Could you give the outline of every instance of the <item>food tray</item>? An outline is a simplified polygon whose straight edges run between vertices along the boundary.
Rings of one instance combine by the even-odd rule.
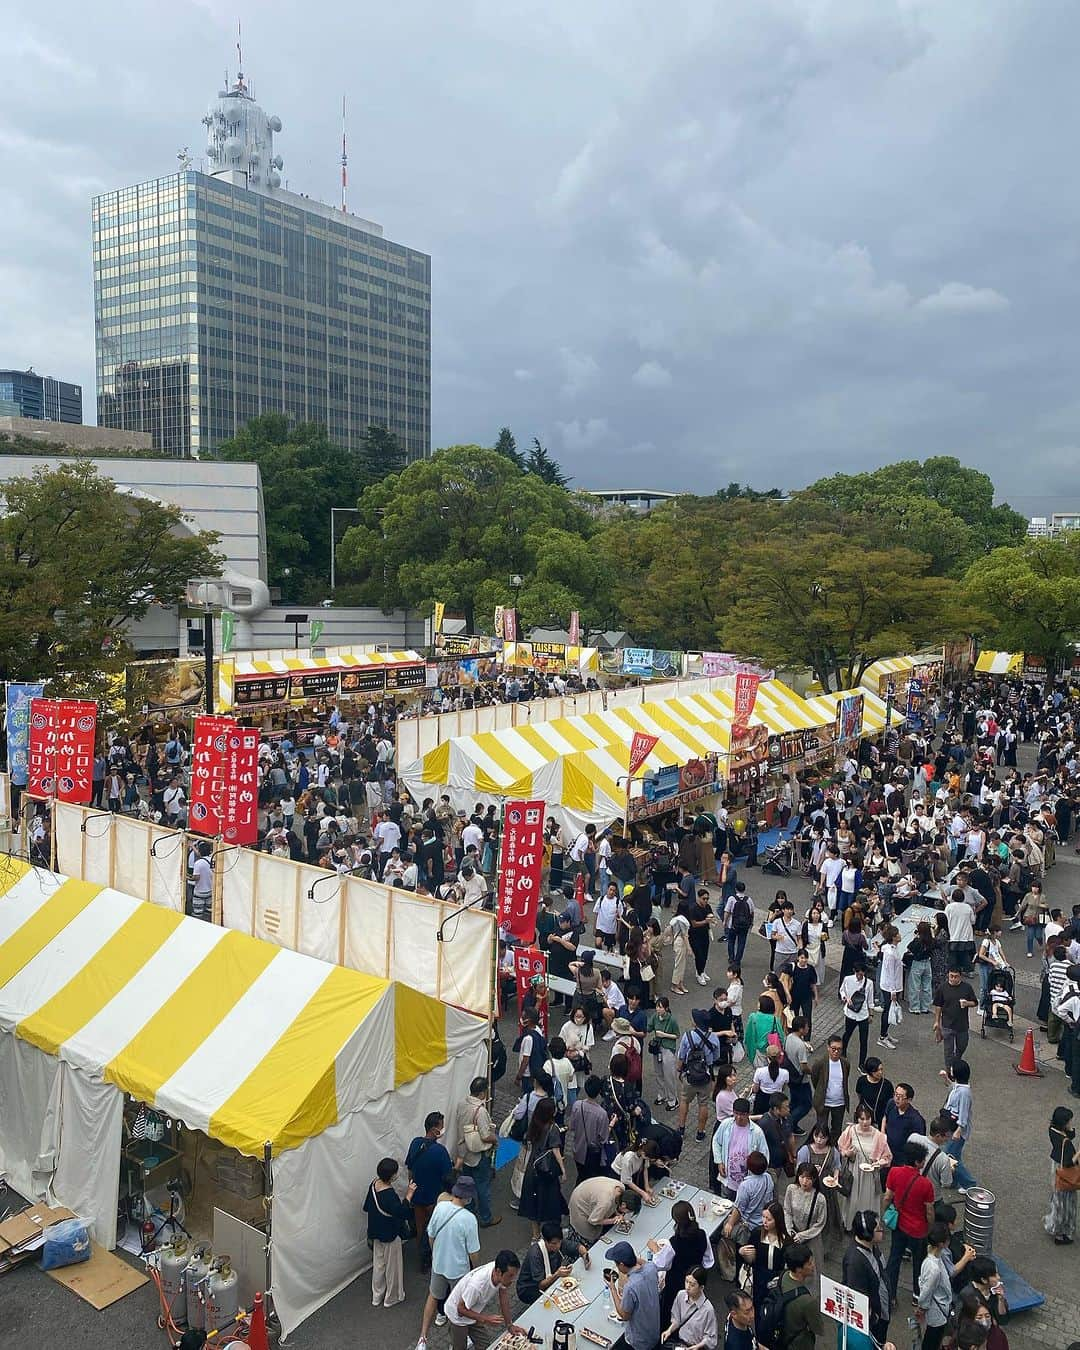
[[[504,1332],[500,1338],[492,1345],[491,1350],[535,1350],[535,1345],[530,1340],[527,1334],[523,1333]]]
[[[616,1223],[610,1227],[610,1231],[624,1235],[631,1233],[633,1226],[633,1220],[628,1216],[621,1219]]]
[[[579,1287],[575,1286],[572,1290],[560,1289],[550,1295],[551,1300],[557,1310],[563,1313],[569,1313],[583,1307],[587,1306],[590,1301]]]
[[[644,1199],[643,1204],[649,1207],[655,1207],[661,1203],[661,1199],[660,1195],[653,1191],[652,1197]]]
[[[670,1179],[656,1189],[656,1194],[665,1199],[676,1199],[683,1190],[686,1189],[686,1184],[673,1179]]]
[[[612,1339],[603,1335],[589,1327],[578,1327],[576,1330],[579,1337],[597,1346],[602,1350],[609,1350],[613,1343]]]

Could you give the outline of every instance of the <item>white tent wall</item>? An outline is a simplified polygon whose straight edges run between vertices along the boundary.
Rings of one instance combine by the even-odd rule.
[[[294,1149],[283,1153],[273,1165],[274,1195],[272,1239],[274,1304],[286,1334],[371,1266],[371,1257],[366,1244],[362,1205],[377,1161],[384,1156],[402,1157],[417,1123],[431,1109],[447,1110],[467,1095],[470,1079],[486,1071],[486,1039],[432,1071],[373,1102]],[[447,1137],[447,1146],[452,1152],[457,1141]]]
[[[112,1248],[116,1241],[117,1200],[122,1140],[123,1095],[116,1087],[96,1079],[19,1039],[12,1031],[0,1031],[0,1168],[16,1191],[33,1201],[50,1200],[94,1221],[95,1238],[103,1247]]]
[[[65,875],[118,889],[178,912],[183,912],[185,899],[185,850],[182,836],[178,831],[118,814],[110,814],[68,803],[56,802],[54,806],[58,870]]]

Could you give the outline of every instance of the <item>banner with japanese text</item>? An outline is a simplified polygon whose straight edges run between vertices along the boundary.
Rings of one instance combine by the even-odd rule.
[[[189,818],[189,829],[211,836],[218,836],[224,832],[228,739],[236,724],[233,719],[213,716],[200,716],[195,718],[193,728]]]
[[[234,727],[228,734],[224,820],[223,836],[226,842],[232,844],[249,845],[256,842],[258,836],[257,803],[258,793],[257,762],[260,734],[254,729]]]
[[[755,704],[761,676],[746,672],[740,672],[736,677],[734,697],[733,726],[744,728],[748,726]]]
[[[435,600],[433,608],[433,636],[441,635],[445,612],[445,602]]]
[[[547,954],[535,947],[515,948],[514,957],[518,1010],[522,1008],[533,978],[547,975]],[[548,1030],[548,1000],[537,1000],[539,1030],[546,1038]]]
[[[40,798],[56,798],[67,803],[88,804],[91,799],[97,711],[96,702],[82,700],[33,698],[30,705],[27,779],[27,795]]]
[[[516,642],[518,635],[517,613],[516,608],[505,608],[503,615],[503,635],[505,640],[511,642]]]
[[[574,610],[570,615],[568,634],[568,646],[580,646],[580,611]]]
[[[31,700],[43,697],[44,683],[6,683],[6,710],[7,762],[12,786],[23,787],[27,784]]]
[[[642,732],[635,732],[631,742],[629,758],[628,771],[631,778],[641,768],[658,742],[658,736]]]
[[[497,913],[499,927],[521,941],[531,941],[535,934],[535,922],[539,896],[543,853],[544,804],[542,800],[526,801],[513,800],[506,804],[500,854]]]

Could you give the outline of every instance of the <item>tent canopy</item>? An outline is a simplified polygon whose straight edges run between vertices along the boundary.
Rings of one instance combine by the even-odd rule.
[[[7,857],[0,868],[0,1029],[100,1081],[107,1082],[245,1154],[261,1157],[267,1140],[276,1155],[311,1139],[376,1099],[442,1064],[466,1046],[485,1040],[484,1021],[399,984],[322,962],[87,882],[66,879]]]
[[[860,681],[861,688],[879,694],[880,680],[884,677],[894,677],[897,681],[897,687],[900,688],[900,679],[914,669],[916,662],[910,655],[891,658],[884,658],[874,662],[866,668]]]
[[[1000,675],[1017,674],[1022,673],[1024,661],[1024,654],[995,651],[984,651],[979,654],[976,663],[975,670],[979,673]]]
[[[877,735],[885,729],[886,717],[886,701],[867,688],[856,689],[827,693],[807,701],[824,720],[835,722],[837,707],[842,699],[857,694],[863,695],[863,736]],[[902,708],[894,703],[890,720],[891,727],[899,727],[907,720]]]
[[[361,669],[424,665],[424,658],[412,650],[378,650],[350,652],[338,650],[336,654],[319,657],[283,656],[244,660],[223,658],[218,667],[218,704],[220,709],[227,710],[234,707],[236,681],[262,676],[346,672]]]
[[[641,732],[659,737],[641,771],[679,766],[714,753],[722,758],[729,753],[734,696],[726,690],[612,708],[607,711],[547,721],[447,740],[401,770],[401,779],[417,800],[446,791],[457,808],[470,809],[478,798],[542,798],[577,826],[585,822],[606,822],[624,815],[629,753],[634,734]],[[779,681],[761,683],[751,722],[779,732],[824,726],[829,720]]]

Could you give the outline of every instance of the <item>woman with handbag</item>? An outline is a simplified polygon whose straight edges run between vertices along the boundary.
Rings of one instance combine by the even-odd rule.
[[[566,1048],[566,1054],[575,1070],[575,1086],[578,1096],[582,1092],[586,1078],[592,1071],[591,1060],[588,1053],[595,1046],[595,1034],[585,1005],[575,1002],[568,1019],[564,1023],[559,1034]]]
[[[766,1047],[771,1043],[782,1045],[785,1033],[783,1025],[776,1013],[774,1001],[771,997],[763,994],[759,998],[758,1008],[746,1018],[744,1034],[744,1046],[747,1060],[756,1068],[762,1066],[766,1061]]]
[[[678,1023],[671,1011],[669,999],[665,996],[657,998],[654,1011],[650,1016],[648,1024],[649,1043],[648,1050],[655,1060],[657,1092],[654,1104],[664,1105],[669,1109],[676,1109],[678,1102],[678,1096],[676,1072],[676,1052],[680,1036]]]
[[[753,1230],[747,1242],[739,1247],[738,1254],[741,1265],[739,1272],[739,1285],[752,1296],[756,1308],[760,1306],[770,1282],[784,1271],[783,1254],[791,1239],[787,1227],[783,1205],[775,1200],[763,1210],[761,1225]]]
[[[1045,928],[1049,920],[1049,912],[1041,882],[1033,881],[1029,890],[1023,897],[1017,909],[1016,922],[1025,928],[1026,956],[1030,959],[1034,954],[1036,944],[1042,950],[1045,940]]]
[[[540,1239],[540,1223],[560,1220],[569,1211],[560,1186],[566,1179],[561,1132],[555,1121],[555,1102],[546,1096],[536,1104],[531,1117],[525,1141],[527,1160],[524,1171],[518,1213],[531,1221],[533,1241]]]
[[[837,1142],[842,1160],[842,1171],[849,1174],[851,1185],[840,1206],[845,1228],[850,1229],[858,1212],[879,1211],[882,1191],[881,1183],[884,1173],[892,1162],[891,1150],[884,1132],[875,1125],[873,1109],[866,1102],[860,1102],[854,1113],[854,1122],[845,1128]]]
[[[698,1223],[692,1206],[687,1201],[678,1201],[671,1207],[675,1230],[665,1242],[653,1240],[647,1244],[654,1257],[657,1268],[666,1272],[661,1298],[661,1325],[665,1326],[671,1320],[673,1305],[688,1273],[694,1269],[713,1264],[714,1258],[708,1236]]]
[[[827,1124],[823,1121],[815,1123],[809,1140],[798,1149],[796,1156],[796,1167],[809,1163],[815,1168],[819,1185],[827,1201],[827,1215],[824,1239],[841,1235],[843,1230],[839,1209],[841,1158],[838,1148],[832,1144]]]
[[[664,1343],[682,1350],[717,1350],[719,1334],[715,1309],[705,1293],[706,1271],[701,1265],[687,1271],[682,1286],[674,1296],[668,1325],[663,1334]],[[670,1271],[665,1279],[665,1292],[671,1279]]]
[[[1049,1212],[1044,1219],[1044,1226],[1057,1245],[1071,1245],[1075,1240],[1077,1221],[1077,1188],[1080,1184],[1080,1169],[1078,1165],[1072,1111],[1064,1106],[1053,1110],[1049,1128],[1051,1167],[1053,1187]]]
[[[402,1237],[411,1215],[411,1204],[416,1182],[410,1183],[403,1201],[392,1184],[399,1173],[399,1165],[394,1158],[382,1158],[377,1166],[376,1179],[371,1183],[363,1206],[368,1222],[368,1242],[373,1254],[372,1279],[372,1307],[391,1307],[405,1300],[403,1280]]]
[[[814,1256],[817,1274],[824,1270],[824,1246],[823,1235],[828,1218],[828,1200],[819,1183],[817,1170],[811,1162],[797,1166],[794,1183],[786,1188],[783,1201],[785,1223],[793,1241],[807,1244]]]

